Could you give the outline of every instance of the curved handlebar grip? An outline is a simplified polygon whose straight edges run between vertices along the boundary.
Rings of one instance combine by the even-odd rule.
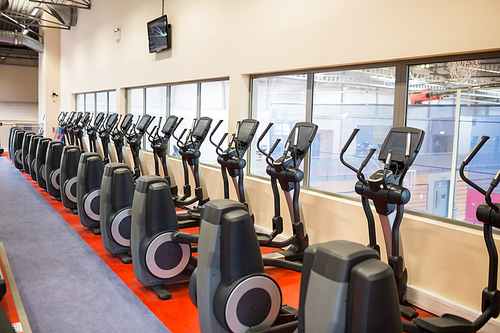
[[[500,181],[500,169],[497,174],[493,180],[492,181],[490,185],[494,187],[492,188],[496,188],[498,185]]]
[[[342,149],[342,153],[343,152],[347,151],[348,148],[351,144],[355,137],[359,131],[361,129],[355,128],[352,133],[348,140],[347,141]]]
[[[177,141],[181,138],[179,136],[179,138],[175,136],[175,132],[179,126],[181,122],[182,122],[184,118],[180,118],[180,119],[176,124],[172,132],[172,135]]]
[[[274,144],[267,155],[270,156],[271,156],[271,155],[274,151],[280,142],[281,140],[279,137],[275,142]]]
[[[493,179],[490,185],[490,186],[486,192],[485,197],[485,202],[496,212],[498,212],[500,209],[498,206],[493,203],[492,202],[491,198],[491,194],[493,191],[498,185],[500,181],[500,170],[499,170],[496,175]]]
[[[274,160],[271,155],[273,155],[272,154],[281,140],[281,139],[278,138],[275,142],[273,146],[271,148],[268,154],[263,153],[266,157],[266,161],[268,164],[268,165],[272,167],[274,162]]]
[[[221,142],[220,142],[218,146],[213,140],[213,136],[223,121],[224,120],[220,120],[216,125],[212,131],[209,137],[209,141],[217,148],[220,146]],[[226,135],[227,137],[227,132],[224,137],[224,139]]]
[[[360,168],[357,171],[357,176],[358,180],[362,182],[363,184],[368,185],[368,181],[365,178],[362,172],[362,171],[366,166],[372,157],[375,152],[376,152],[376,148],[371,148],[369,153],[365,158],[361,164]]]
[[[366,165],[367,165],[369,161],[372,157],[374,153],[375,153],[377,149],[375,148],[371,148],[369,153],[361,164],[360,172]]]
[[[473,158],[478,152],[490,137],[488,136],[482,136],[482,137],[480,140],[473,149],[467,156],[462,163],[464,165],[468,165]]]
[[[259,151],[260,152],[266,156],[268,156],[268,154],[263,151],[260,146],[260,143],[263,139],[269,130],[274,124],[275,123],[269,123],[265,130],[264,131],[259,138],[257,142],[257,148]]]
[[[234,143],[236,136],[236,135],[234,132],[231,136],[231,138],[229,142],[228,147],[232,147],[233,142]],[[236,147],[237,149],[237,144]]]
[[[221,156],[223,152],[221,148],[220,147],[226,138],[228,134],[229,133],[224,133],[224,134],[216,147],[216,153],[220,156]]]
[[[176,124],[173,131],[174,133],[176,129],[177,131],[177,129],[182,121],[184,120],[184,118],[180,118]]]
[[[182,138],[187,130],[187,128],[183,129],[183,130],[180,136],[178,136],[180,137],[175,139],[177,139],[177,143],[178,147],[183,147],[184,145],[181,141]]]

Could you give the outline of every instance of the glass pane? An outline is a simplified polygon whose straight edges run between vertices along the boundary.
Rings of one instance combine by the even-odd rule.
[[[83,94],[77,94],[76,97],[76,111],[85,111],[85,95]]]
[[[313,77],[313,96],[312,121],[319,126],[318,132],[311,148],[311,157],[309,186],[318,189],[355,196],[354,187],[357,180],[356,174],[341,163],[339,157],[341,150],[355,128],[361,129],[344,156],[345,160],[355,168],[359,167],[371,148],[380,148],[393,122],[395,67],[388,68],[362,69],[357,70],[317,73]],[[364,170],[365,175],[369,175],[381,167],[377,159],[377,152]]]
[[[256,147],[257,141],[269,123],[273,121],[274,125],[260,144],[263,150],[268,150],[278,138],[281,142],[274,152],[272,157],[276,158],[283,153],[283,146],[295,123],[305,121],[306,117],[306,104],[307,74],[298,74],[294,75],[289,75],[255,78],[252,82],[252,118],[257,119],[260,123],[256,138],[253,140],[250,155],[250,173],[261,176],[267,177],[265,156],[258,151]]]
[[[97,104],[96,112],[102,112],[107,113],[108,111],[108,93],[106,92],[101,92],[96,94]]]
[[[144,89],[142,88],[139,88],[135,89],[131,89],[127,90],[127,113],[130,113],[134,115],[134,124],[144,113]]]
[[[95,111],[95,93],[87,93],[89,94],[85,94],[85,111],[88,112],[94,113]]]
[[[116,113],[116,91],[110,91],[108,94],[108,109],[110,113]]]
[[[212,118],[212,130],[220,120],[223,120],[223,122],[214,136],[214,140],[219,140],[228,130],[228,119],[229,85],[229,81],[220,81],[216,82],[209,82],[201,83],[201,105],[200,116],[206,116]],[[215,151],[215,147],[210,143],[208,135],[201,148],[201,153],[200,162],[206,163],[218,166],[217,159],[217,155]]]
[[[467,176],[486,190],[500,166],[500,161],[490,158],[500,151],[498,130],[500,122],[500,90],[497,86],[500,79],[500,59],[487,59],[464,62],[448,62],[416,65],[409,68],[409,103],[407,111],[407,125],[425,130],[426,137],[420,153],[410,171],[412,198],[407,207],[440,216],[472,222],[476,222],[475,211],[478,205],[484,201],[484,196],[465,184],[457,173],[462,161],[483,135],[487,135],[491,138],[465,171]],[[493,195],[493,200],[500,201],[497,189]]]
[[[175,115],[180,118],[184,118],[175,134],[177,137],[181,134],[184,128],[190,129],[192,127],[193,119],[196,118],[197,112],[197,83],[192,84],[187,84],[171,86],[170,110],[170,114]],[[169,144],[169,155],[180,157],[176,144],[176,140],[172,138]]]
[[[156,117],[149,129],[150,131],[156,125],[157,125],[161,117],[162,125],[161,123],[160,127],[165,123],[167,111],[167,105],[166,86],[161,86],[157,87],[152,87],[146,88],[146,113],[152,116]],[[145,140],[144,149],[151,150],[151,146],[149,141]]]

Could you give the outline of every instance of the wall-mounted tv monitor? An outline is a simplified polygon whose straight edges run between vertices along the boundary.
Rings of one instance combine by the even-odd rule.
[[[170,24],[168,24],[167,16],[164,15],[160,17],[147,23],[148,28],[149,50],[150,53],[155,53],[170,48],[170,39]]]

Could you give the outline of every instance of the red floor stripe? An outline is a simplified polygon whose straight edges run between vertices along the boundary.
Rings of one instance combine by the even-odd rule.
[[[20,320],[15,305],[9,281],[8,281],[5,269],[4,264],[0,256],[0,267],[2,271],[3,277],[4,277],[7,289],[6,293],[0,302],[0,306],[2,307],[8,318],[11,324],[19,324]]]

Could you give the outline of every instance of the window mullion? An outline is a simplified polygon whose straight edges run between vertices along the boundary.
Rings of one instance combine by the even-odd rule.
[[[305,121],[312,122],[313,92],[313,75],[312,71],[307,72],[306,103],[306,117]],[[309,186],[309,174],[311,159],[311,148],[308,153],[308,158],[304,160],[304,166],[303,164],[304,172],[304,177],[303,182],[304,186]]]
[[[407,89],[408,85],[408,66],[402,63],[396,65],[395,85],[394,98],[393,124],[394,127],[406,126],[407,95],[408,95]]]

